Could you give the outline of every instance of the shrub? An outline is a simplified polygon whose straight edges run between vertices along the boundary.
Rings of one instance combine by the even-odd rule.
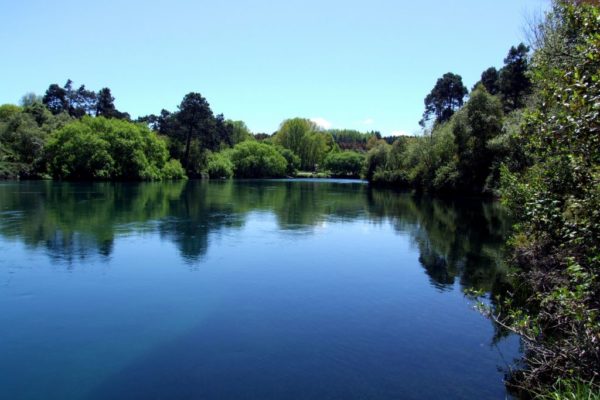
[[[46,149],[50,172],[55,177],[63,179],[111,179],[134,180],[159,180],[165,178],[170,179],[183,176],[180,166],[175,162],[171,162],[167,165],[168,153],[165,143],[145,126],[117,119],[113,119],[84,117],[79,121],[68,124],[51,135]]]
[[[234,168],[233,163],[227,155],[223,153],[216,153],[212,154],[208,157],[207,170],[210,178],[216,179],[223,178],[228,179],[233,176]]]
[[[258,142],[246,141],[235,146],[231,153],[231,160],[234,166],[234,172],[237,177],[246,178],[284,177],[288,166],[285,158],[272,146]]]
[[[363,154],[351,151],[344,151],[346,152],[330,153],[326,158],[324,164],[326,169],[330,170],[335,176],[350,177],[359,177],[365,158]]]

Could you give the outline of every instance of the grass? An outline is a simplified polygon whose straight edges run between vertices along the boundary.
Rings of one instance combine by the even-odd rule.
[[[585,382],[569,380],[559,380],[552,388],[550,392],[538,395],[534,398],[537,400],[600,400],[600,387],[592,382]]]

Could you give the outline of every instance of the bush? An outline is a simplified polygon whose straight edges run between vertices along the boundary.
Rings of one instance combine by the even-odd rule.
[[[600,391],[597,380],[600,369],[600,256],[600,142],[597,101],[600,97],[600,10],[597,6],[557,1],[544,28],[543,41],[534,56],[532,73],[536,90],[536,103],[525,115],[521,133],[534,165],[524,171],[511,171],[504,166],[501,177],[503,198],[518,223],[511,242],[510,260],[515,269],[513,289],[495,311],[495,318],[511,330],[520,334],[525,345],[525,368],[511,375],[510,383],[531,392],[555,391],[554,382],[592,382],[596,393]],[[570,386],[565,389],[571,393],[576,387]]]
[[[301,165],[301,161],[299,156],[297,156],[294,152],[290,150],[280,146],[276,146],[277,151],[285,158],[287,162],[287,166],[286,173],[289,175],[296,175],[297,172]]]
[[[363,154],[351,151],[344,151],[346,152],[334,153],[330,153],[325,159],[324,165],[326,169],[331,171],[334,176],[349,177],[359,177],[365,158]]]
[[[231,153],[231,160],[234,166],[235,176],[243,178],[252,178],[281,177],[285,176],[288,165],[286,159],[277,151],[275,147],[262,143],[250,141],[245,141],[235,146]]]
[[[162,170],[162,178],[166,180],[187,179],[184,168],[182,166],[179,160],[172,159],[166,162]]]
[[[79,121],[68,124],[51,135],[46,149],[50,172],[54,177],[62,179],[108,179],[131,180],[154,180],[178,178],[183,176],[181,165],[175,162],[168,163],[168,153],[165,143],[145,126],[121,120],[113,119],[84,117]]]
[[[221,179],[223,178],[228,179],[233,176],[234,168],[233,163],[227,155],[223,153],[216,153],[212,154],[208,157],[207,170],[210,178],[215,179]]]

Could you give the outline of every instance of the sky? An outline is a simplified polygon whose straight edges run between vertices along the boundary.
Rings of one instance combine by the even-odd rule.
[[[419,132],[418,122],[424,110],[423,100],[444,72],[459,73],[469,90],[479,79],[481,72],[491,66],[501,67],[510,46],[525,40],[524,29],[528,17],[548,8],[548,0],[375,0],[365,1],[343,0],[286,0],[140,1],[0,0],[0,103],[17,103],[24,94],[30,92],[42,95],[51,83],[64,84],[68,78],[95,91],[105,87],[111,88],[117,108],[136,117],[166,110],[175,111],[186,93],[199,92],[207,99],[215,113],[223,113],[227,119],[243,120],[253,132],[273,133],[284,119],[296,117],[311,118],[324,128],[376,130],[385,135],[414,134]]]

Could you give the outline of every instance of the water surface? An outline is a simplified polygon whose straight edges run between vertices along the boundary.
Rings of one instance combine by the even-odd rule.
[[[491,293],[501,290],[505,270],[499,260],[508,224],[497,204],[475,201],[445,202],[371,188],[362,182],[306,181],[185,182],[132,184],[84,184],[44,182],[0,183],[0,399],[504,399],[503,370],[518,354],[518,339],[504,336],[475,311],[461,290],[472,287]]]

